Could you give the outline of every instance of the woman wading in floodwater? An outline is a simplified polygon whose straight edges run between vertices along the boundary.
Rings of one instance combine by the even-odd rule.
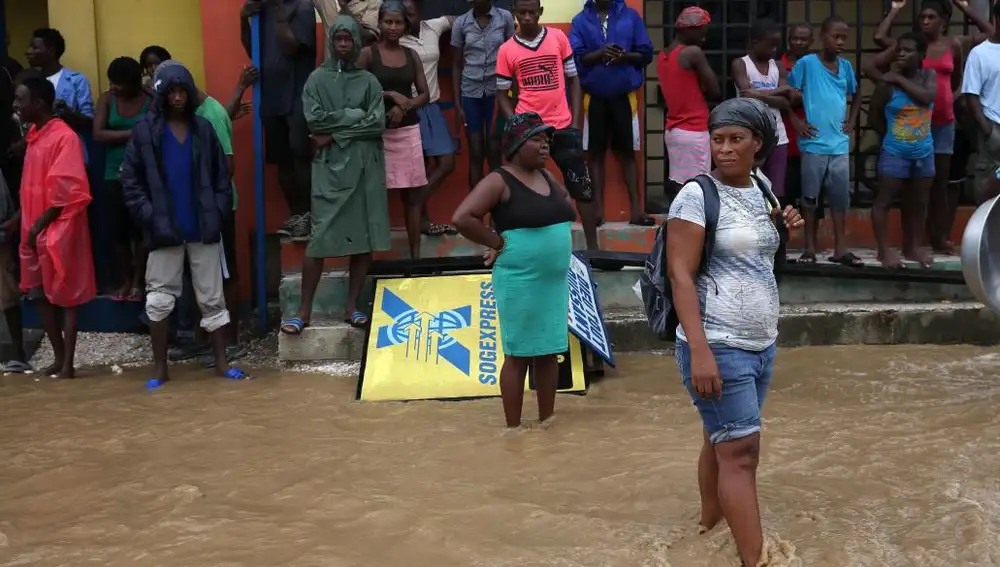
[[[545,169],[554,127],[544,124],[538,114],[530,112],[510,116],[503,133],[503,151],[508,163],[480,181],[454,213],[453,223],[463,236],[488,248],[484,255],[486,266],[493,266],[492,283],[496,295],[504,359],[500,377],[500,386],[507,428],[520,427],[526,372],[531,364],[535,380],[540,422],[545,423],[553,416],[558,379],[557,355],[568,349],[568,269],[572,251],[571,226],[576,217],[569,194]],[[496,227],[496,233],[483,220],[489,213]]]
[[[744,565],[755,566],[765,550],[756,487],[761,425],[760,412],[769,387],[776,347],[779,301],[773,266],[780,239],[774,223],[781,222],[791,230],[804,224],[795,208],[773,209],[751,172],[767,159],[777,144],[776,119],[766,105],[752,98],[727,99],[712,111],[709,121],[712,158],[717,167],[710,175],[720,195],[719,216],[714,235],[714,250],[704,273],[699,273],[706,235],[705,199],[698,182],[685,183],[670,207],[668,218],[667,258],[674,305],[680,324],[677,329],[676,356],[678,368],[704,424],[704,441],[698,463],[702,527],[708,531],[724,518],[731,529]]]

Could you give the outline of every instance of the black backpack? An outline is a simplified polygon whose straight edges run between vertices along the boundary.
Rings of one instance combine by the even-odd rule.
[[[672,292],[667,272],[667,222],[665,221],[658,229],[652,250],[646,260],[644,269],[639,279],[639,290],[649,326],[660,340],[673,341],[678,321],[673,305]],[[699,184],[703,192],[705,217],[706,222],[704,247],[699,268],[699,274],[705,272],[715,244],[715,235],[720,213],[720,200],[718,188],[709,175],[701,174],[690,181]],[[751,177],[763,194],[766,201],[772,209],[781,207],[779,201],[770,189],[770,185],[755,173]]]

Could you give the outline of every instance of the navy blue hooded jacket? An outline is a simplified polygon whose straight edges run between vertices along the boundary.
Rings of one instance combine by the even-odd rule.
[[[173,201],[164,173],[162,146],[163,134],[168,127],[166,115],[167,94],[172,86],[179,85],[187,90],[192,105],[199,105],[199,93],[190,72],[182,66],[175,65],[163,70],[157,77],[161,83],[154,103],[147,114],[135,124],[127,147],[120,175],[126,205],[132,217],[143,232],[144,244],[150,249],[178,246],[185,243],[173,211]],[[192,142],[192,183],[202,243],[211,244],[219,242],[224,222],[232,212],[232,188],[226,159],[214,130],[208,121],[195,115],[192,108],[189,134]]]
[[[633,9],[627,6],[624,0],[612,0],[608,15],[607,39],[604,37],[600,17],[594,0],[587,0],[582,12],[573,18],[569,38],[574,53],[583,91],[594,96],[611,97],[634,91],[642,86],[644,79],[644,69],[653,59],[653,47],[641,16]],[[583,64],[583,57],[610,44],[616,44],[627,52],[636,52],[642,55],[642,62],[636,66],[625,64],[605,65],[603,61],[590,67]]]

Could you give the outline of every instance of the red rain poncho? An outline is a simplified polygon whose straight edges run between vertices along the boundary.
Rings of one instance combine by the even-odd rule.
[[[50,303],[63,307],[76,307],[96,297],[96,287],[87,209],[92,199],[84,162],[83,147],[78,135],[62,120],[54,118],[39,130],[33,125],[26,138],[28,143],[20,192],[21,216],[21,240],[19,249],[21,272],[20,288],[24,293],[41,286]],[[35,249],[28,245],[28,231],[44,212],[52,207],[63,207],[59,217],[37,236]]]

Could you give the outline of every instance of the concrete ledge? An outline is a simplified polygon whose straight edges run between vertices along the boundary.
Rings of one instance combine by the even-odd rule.
[[[965,284],[954,284],[819,277],[807,277],[788,276],[782,280],[780,290],[782,305],[814,305],[818,303],[887,302],[969,301],[973,299]],[[620,271],[593,271],[598,288],[598,295],[603,308],[607,310],[637,309],[641,306],[632,289],[641,272],[641,268],[626,268]],[[339,270],[325,273],[317,289],[312,310],[316,317],[335,318],[341,316],[348,288],[347,271]],[[301,274],[286,274],[282,279],[279,294],[283,316],[290,317],[297,312],[301,299]],[[359,305],[363,310],[369,309],[374,297],[374,289],[370,278],[362,292]]]
[[[778,346],[787,347],[869,344],[969,344],[990,345],[1000,343],[1000,318],[980,304],[973,302],[955,303],[881,304],[821,304],[783,307],[779,324]],[[607,323],[615,350],[621,352],[661,349],[670,344],[657,339],[649,330],[644,315],[635,311],[620,311],[607,314]]]
[[[980,304],[974,302],[899,304],[891,303],[819,304],[783,307],[779,327],[779,345],[785,347],[866,344],[970,344],[991,345],[1000,343],[1000,318]],[[363,349],[364,333],[340,322],[315,324],[298,337],[281,336],[279,342],[279,356],[282,361],[360,360]],[[608,311],[606,322],[616,352],[657,350],[669,347],[672,343],[660,341],[649,331],[644,315],[637,309]]]
[[[360,361],[364,352],[366,331],[361,329],[356,329],[341,321],[324,320],[315,322],[303,330],[301,335],[291,336],[278,332],[278,355],[280,361],[305,361],[328,360]]]

